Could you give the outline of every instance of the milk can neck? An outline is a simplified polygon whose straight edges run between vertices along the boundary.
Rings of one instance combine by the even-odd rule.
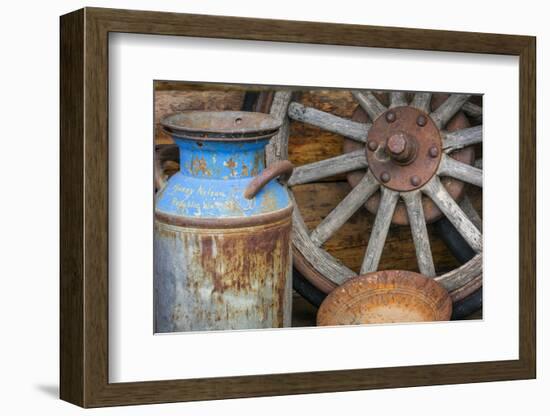
[[[174,138],[180,150],[180,170],[183,175],[200,178],[229,180],[246,178],[258,175],[265,167],[265,147],[270,139],[261,139],[253,141],[241,141],[237,139],[228,141],[202,141],[195,139],[188,139]]]

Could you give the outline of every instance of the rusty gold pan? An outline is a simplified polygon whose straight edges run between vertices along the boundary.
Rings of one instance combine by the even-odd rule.
[[[408,322],[445,321],[450,319],[452,311],[452,301],[446,289],[434,280],[414,272],[399,270],[371,272],[351,279],[330,293],[321,305],[317,315],[317,325],[322,326]]]

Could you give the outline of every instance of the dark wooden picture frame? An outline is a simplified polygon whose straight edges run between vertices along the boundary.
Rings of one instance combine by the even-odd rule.
[[[536,41],[534,37],[524,36],[336,24],[92,8],[85,8],[63,16],[60,21],[61,105],[61,155],[60,184],[61,188],[60,299],[60,395],[63,400],[85,407],[121,405],[343,391],[536,378],[536,372],[536,257],[536,135]],[[520,69],[519,114],[520,199],[519,216],[520,249],[519,256],[519,359],[515,360],[281,374],[125,383],[109,383],[108,371],[108,37],[110,32],[305,43],[509,55],[518,56]]]

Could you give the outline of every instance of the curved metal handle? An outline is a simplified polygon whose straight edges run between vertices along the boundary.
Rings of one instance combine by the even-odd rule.
[[[165,174],[165,163],[171,161],[179,164],[179,155],[178,146],[174,144],[170,144],[168,145],[159,145],[156,150],[155,154],[154,163],[154,184],[157,191],[161,190],[166,184],[168,175]]]
[[[250,182],[244,192],[244,197],[247,199],[253,199],[263,187],[274,178],[281,176],[281,181],[286,182],[291,175],[294,167],[290,161],[286,160],[282,160],[274,163],[264,170]]]

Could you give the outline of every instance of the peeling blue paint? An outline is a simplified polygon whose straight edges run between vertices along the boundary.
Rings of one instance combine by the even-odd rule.
[[[243,194],[251,180],[265,169],[265,148],[270,140],[265,138],[251,141],[244,141],[237,138],[220,141],[189,139],[172,136],[178,146],[180,154],[180,171],[172,176],[165,187],[156,196],[156,211],[165,214],[188,217],[212,218],[247,217],[279,210],[288,207],[291,203],[287,192],[281,184],[275,179],[271,181],[252,199],[245,199]]]

